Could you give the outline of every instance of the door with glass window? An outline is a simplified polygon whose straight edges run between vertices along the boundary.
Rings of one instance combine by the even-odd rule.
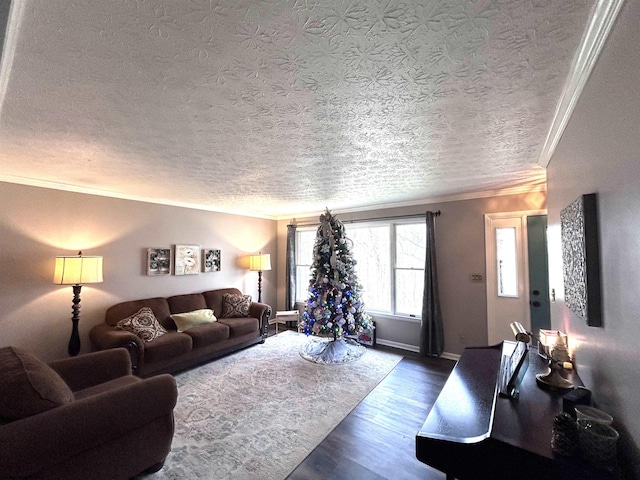
[[[531,326],[529,280],[529,256],[527,240],[527,216],[547,213],[542,211],[528,212],[511,212],[485,215],[486,278],[487,284],[487,316],[488,344],[493,345],[514,337],[509,325],[513,322],[519,322],[530,332]]]

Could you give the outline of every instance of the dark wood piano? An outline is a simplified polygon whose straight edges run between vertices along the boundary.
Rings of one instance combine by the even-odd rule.
[[[562,411],[562,397],[568,390],[553,391],[539,387],[534,374],[546,371],[547,362],[532,350],[528,352],[528,366],[524,372],[519,385],[519,394],[514,398],[499,396],[497,387],[503,349],[513,349],[513,341],[492,347],[465,349],[416,438],[416,455],[419,460],[445,473],[448,480],[519,479],[615,479],[614,474],[591,467],[579,458],[566,458],[554,454],[551,449],[551,436],[554,416]],[[582,384],[578,376],[572,372],[567,377],[576,385]]]

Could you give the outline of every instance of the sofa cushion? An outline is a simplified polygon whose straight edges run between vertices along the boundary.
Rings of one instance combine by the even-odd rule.
[[[240,318],[226,318],[220,322],[228,326],[230,331],[230,337],[234,337],[254,332],[258,333],[260,329],[258,319],[251,317],[244,317]]]
[[[201,309],[209,308],[206,303],[203,295],[199,293],[194,294],[185,294],[173,296],[166,298],[172,314],[176,314],[188,312]]]
[[[75,399],[78,400],[114,390],[114,389],[128,386],[142,381],[140,378],[133,375],[124,375],[90,387],[80,390],[74,392]]]
[[[150,342],[167,333],[167,330],[159,323],[150,307],[143,307],[136,313],[126,318],[121,320],[117,323],[117,327],[119,328],[133,333],[146,343]]]
[[[228,325],[219,322],[204,324],[196,326],[183,332],[191,337],[194,349],[209,346],[218,342],[226,340],[230,337],[230,330]]]
[[[31,416],[71,402],[75,399],[71,390],[58,374],[53,369],[30,354],[20,349],[12,347],[0,348],[0,418],[11,421]]]
[[[222,311],[220,315],[221,318],[225,318],[248,317],[252,299],[251,295],[233,294],[228,293],[223,295],[223,300]]]
[[[176,324],[178,332],[183,332],[188,329],[198,325],[215,322],[217,320],[212,309],[200,309],[189,312],[174,314],[170,315],[172,319]]]
[[[145,344],[144,355],[145,363],[151,363],[161,361],[187,353],[191,351],[193,344],[190,336],[185,333],[171,332],[157,338],[153,341]]]

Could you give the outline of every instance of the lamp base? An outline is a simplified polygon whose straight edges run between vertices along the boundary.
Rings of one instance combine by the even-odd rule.
[[[556,366],[551,362],[548,373],[543,374],[541,373],[536,375],[536,380],[539,385],[556,389],[573,389],[574,387],[573,383],[569,381],[560,375],[558,371]]]

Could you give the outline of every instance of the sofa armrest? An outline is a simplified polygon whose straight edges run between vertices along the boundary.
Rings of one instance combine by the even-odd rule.
[[[131,361],[133,374],[137,373],[139,365],[143,364],[144,358],[144,343],[139,337],[132,333],[109,325],[105,323],[96,324],[90,331],[89,336],[92,343],[98,350],[104,350],[117,348],[121,347],[126,349],[129,353]]]
[[[161,417],[172,415],[177,399],[177,390],[175,379],[170,375],[164,374],[66,404],[36,415],[0,426],[0,478],[29,475],[46,470],[62,459],[74,456],[120,437],[127,433],[142,427]]]
[[[49,363],[49,366],[53,368],[63,379],[71,389],[73,391],[78,391],[123,376],[131,374],[131,359],[126,349],[122,348],[113,349],[95,352],[77,357],[67,358]]]
[[[262,333],[263,340],[267,338],[268,335],[269,321],[272,311],[270,306],[264,303],[252,302],[250,306],[249,312],[249,316],[259,319],[260,323],[260,329]]]

